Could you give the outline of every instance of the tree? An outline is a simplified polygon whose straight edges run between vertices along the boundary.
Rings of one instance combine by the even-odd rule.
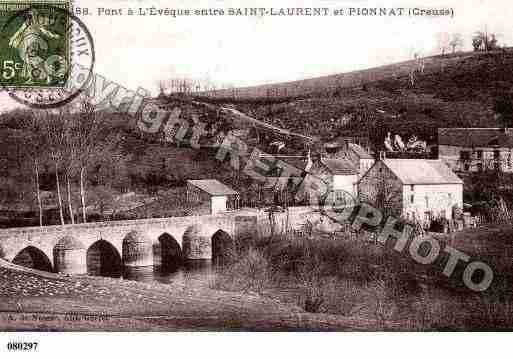
[[[474,51],[493,51],[499,49],[497,38],[501,35],[494,33],[488,34],[487,32],[477,31],[474,35],[472,39],[472,43],[473,45]]]
[[[44,159],[45,153],[44,151],[45,147],[45,139],[39,122],[36,118],[33,113],[27,112],[21,120],[21,124],[26,133],[26,137],[24,139],[24,147],[32,163],[34,172],[34,180],[36,196],[38,205],[39,225],[43,226],[43,208],[40,191],[40,176],[39,165],[42,159]]]
[[[483,40],[481,36],[474,36],[472,39],[472,45],[475,52],[480,51],[483,45]]]
[[[391,179],[386,177],[384,171],[377,176],[376,181],[375,194],[373,200],[373,204],[376,209],[380,210],[385,219],[391,216],[399,216],[400,200],[402,194],[399,186],[395,183]]]
[[[497,35],[495,34],[491,34],[489,40],[488,39],[488,44],[489,50],[493,51],[498,49],[498,44]]]
[[[95,107],[87,101],[82,101],[80,111],[77,121],[75,121],[73,141],[73,148],[76,155],[76,160],[79,173],[80,193],[82,212],[82,219],[85,224],[87,222],[86,203],[86,184],[87,168],[93,158],[99,154],[106,132],[102,115],[96,111]]]
[[[452,53],[454,54],[456,52],[456,48],[459,47],[463,46],[463,38],[461,34],[459,33],[453,33],[450,40],[449,45],[452,49]]]
[[[448,46],[449,46],[450,38],[449,34],[445,32],[442,32],[437,34],[437,45],[443,57],[444,54],[445,56],[445,52]]]
[[[54,111],[49,111],[42,113],[40,120],[42,124],[42,129],[45,136],[45,140],[50,158],[53,161],[55,173],[56,188],[57,192],[60,220],[61,224],[65,225],[63,210],[62,196],[59,175],[61,167],[60,167],[65,157],[66,145],[66,140],[68,136],[69,126],[69,122],[67,116],[69,115],[65,109],[61,109]]]

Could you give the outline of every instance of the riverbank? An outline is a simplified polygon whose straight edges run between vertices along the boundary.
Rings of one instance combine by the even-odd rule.
[[[0,330],[9,331],[29,330],[34,331],[179,331],[207,331],[211,330],[228,331],[248,330],[253,331],[328,330],[376,330],[377,322],[337,316],[306,313],[299,307],[251,293],[237,293],[205,288],[190,288],[186,286],[174,286],[152,283],[143,283],[118,279],[82,276],[70,277],[19,267],[0,260]],[[395,325],[391,324],[389,329],[400,329]]]

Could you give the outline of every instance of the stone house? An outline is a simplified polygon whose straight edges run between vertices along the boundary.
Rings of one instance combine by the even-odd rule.
[[[374,164],[374,157],[365,149],[360,145],[355,143],[349,142],[339,143],[341,142],[333,142],[325,144],[325,156],[328,158],[341,159],[350,161],[355,168],[357,169],[359,178]]]
[[[187,203],[192,204],[208,204],[206,213],[199,213],[202,214],[209,214],[213,215],[230,210],[238,209],[239,193],[231,188],[216,180],[212,179],[207,179],[203,180],[187,180]]]
[[[505,128],[438,128],[438,153],[439,159],[443,160],[452,170],[464,172],[478,172],[486,170],[495,170],[505,172],[513,172],[513,129]]]
[[[383,159],[376,162],[366,174],[358,181],[359,196],[360,200],[370,203],[386,212],[385,215],[391,215],[419,221],[423,223],[442,217],[449,220],[453,218],[453,210],[457,208],[463,208],[463,181],[447,166],[440,160],[412,159]]]

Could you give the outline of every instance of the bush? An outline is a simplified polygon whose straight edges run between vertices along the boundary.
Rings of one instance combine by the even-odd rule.
[[[271,282],[270,278],[269,263],[262,253],[259,250],[251,249],[236,262],[229,266],[225,266],[221,271],[215,281],[213,286],[217,289],[225,290],[262,293],[263,289],[267,287]]]

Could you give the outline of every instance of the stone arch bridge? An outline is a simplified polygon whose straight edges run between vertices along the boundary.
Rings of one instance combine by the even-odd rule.
[[[243,243],[258,235],[264,236],[270,233],[271,227],[268,213],[256,210],[242,210],[216,215],[178,217],[123,221],[101,222],[70,225],[16,228],[0,230],[0,258],[21,265],[42,270],[72,274],[110,275],[125,267],[160,265],[169,265],[180,259],[209,259],[223,257],[235,243]],[[289,209],[289,215],[282,213],[275,213],[274,228],[277,233],[283,231],[286,224],[293,229],[300,229],[305,222],[319,216],[309,207],[295,207]]]

